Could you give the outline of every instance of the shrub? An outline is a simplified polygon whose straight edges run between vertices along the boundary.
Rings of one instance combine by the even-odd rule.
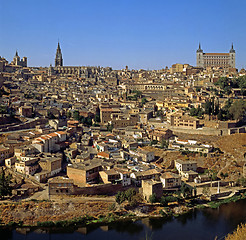
[[[128,201],[131,201],[132,197],[136,195],[136,190],[134,188],[130,188],[125,192],[125,196]]]
[[[149,196],[149,202],[154,203],[157,201],[156,195],[154,192],[153,194]]]
[[[117,192],[117,194],[115,195],[115,199],[118,204],[120,204],[124,202],[126,198],[125,192],[122,192],[121,191]]]
[[[115,203],[112,203],[108,208],[109,211],[114,211],[116,207]]]
[[[129,202],[130,206],[132,207],[136,207],[138,204],[138,202],[135,196],[134,197],[133,196]]]
[[[51,227],[55,226],[55,223],[52,221],[47,221],[43,222],[37,222],[37,226],[44,227]]]

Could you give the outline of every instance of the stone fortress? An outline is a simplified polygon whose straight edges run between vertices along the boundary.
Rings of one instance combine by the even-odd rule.
[[[196,52],[197,67],[203,67],[201,68],[212,67],[222,67],[229,68],[227,67],[235,68],[235,51],[233,47],[233,43],[229,52],[230,53],[204,53],[201,47],[200,43],[199,42],[199,47],[197,51]]]

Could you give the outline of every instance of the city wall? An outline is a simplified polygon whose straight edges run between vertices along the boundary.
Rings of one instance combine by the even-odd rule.
[[[46,119],[35,119],[35,120],[28,122],[21,123],[17,124],[6,124],[1,126],[0,128],[0,132],[5,132],[21,130],[34,128],[38,125],[46,124],[49,121]]]
[[[74,195],[113,195],[117,193],[119,191],[125,190],[125,188],[120,184],[115,185],[113,184],[100,184],[96,185],[88,187],[76,187],[74,191]]]

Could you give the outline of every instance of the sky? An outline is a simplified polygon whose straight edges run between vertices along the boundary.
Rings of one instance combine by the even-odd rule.
[[[229,52],[232,42],[236,51],[236,67],[240,69],[246,66],[246,19],[245,14],[246,0],[108,0],[0,0],[0,55],[11,62],[17,49],[21,58],[25,56],[28,58],[28,66],[48,66],[54,62],[58,39],[61,47],[64,66],[100,66],[105,67],[110,66],[114,69],[123,69],[127,64],[130,69],[161,69],[176,63],[186,63],[196,66],[196,51],[200,41],[203,52]]]

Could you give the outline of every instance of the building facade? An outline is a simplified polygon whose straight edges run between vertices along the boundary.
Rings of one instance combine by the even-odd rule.
[[[12,63],[11,61],[11,65],[26,67],[27,67],[27,57],[23,57],[21,60],[19,56],[18,57],[18,53],[16,50],[16,53],[14,57]]]
[[[202,49],[201,50],[201,46],[199,43],[199,47],[197,51],[196,52],[197,67],[201,67],[203,68],[210,67],[214,67],[235,68],[235,51],[232,43],[232,46],[229,52],[230,53],[204,53]]]
[[[63,59],[61,49],[59,42],[58,41],[57,51],[56,49],[55,65],[53,68],[50,64],[50,66],[48,69],[48,76],[57,75],[65,77],[71,77],[88,78],[92,78],[94,75],[94,73],[100,72],[100,67],[96,67],[76,66],[63,66]]]

